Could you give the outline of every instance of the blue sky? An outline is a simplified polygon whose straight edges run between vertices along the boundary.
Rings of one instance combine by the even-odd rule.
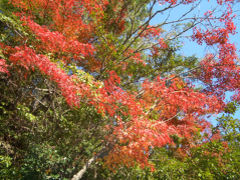
[[[211,52],[215,52],[214,48],[208,47],[204,45],[201,46],[194,42],[190,39],[187,38],[183,40],[183,45],[179,53],[186,56],[190,56],[194,55],[200,58],[204,57],[205,54]],[[167,16],[169,16],[169,20],[175,20],[177,19],[191,8],[191,6],[187,5],[182,5],[171,11],[169,15],[167,13],[156,16],[151,23],[152,25],[161,23]],[[220,7],[216,2],[216,0],[203,0],[195,9],[194,11],[190,13],[188,17],[194,16],[195,14],[203,16],[203,14],[207,11],[212,9],[216,7]],[[233,5],[233,10],[235,15],[236,14],[237,15],[234,21],[235,24],[237,28],[237,32],[235,35],[230,37],[231,41],[235,44],[238,50],[238,54],[240,55],[239,50],[240,48],[239,37],[240,17],[240,12],[238,12],[240,9],[240,3],[237,3]],[[229,101],[232,94],[232,93],[228,92],[227,94],[226,92],[226,101]],[[215,126],[216,122],[214,119],[217,117],[215,116],[210,118],[210,120]],[[234,117],[236,118],[240,118],[240,110],[238,110],[235,115]],[[185,33],[185,37],[191,35],[192,31],[191,29],[190,31]],[[164,26],[165,31],[166,30],[171,31],[171,27],[169,26]],[[163,7],[159,6],[156,6],[155,11]],[[218,11],[221,11],[221,8],[219,8]]]

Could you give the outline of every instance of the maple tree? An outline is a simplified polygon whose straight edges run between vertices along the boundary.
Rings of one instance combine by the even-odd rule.
[[[138,165],[142,168],[148,167],[154,170],[154,164],[148,159],[154,150],[166,146],[173,148],[177,145],[176,139],[181,139],[181,146],[178,150],[182,157],[198,144],[195,134],[206,132],[208,140],[211,136],[210,125],[206,119],[207,115],[223,112],[226,105],[225,100],[225,92],[234,91],[233,100],[240,101],[238,59],[235,46],[229,41],[229,36],[235,34],[236,28],[233,22],[235,16],[232,10],[233,0],[217,1],[217,6],[223,10],[219,13],[215,10],[209,11],[198,17],[189,17],[192,11],[198,7],[199,2],[194,0],[160,0],[137,0],[117,1],[99,0],[95,1],[89,0],[80,1],[76,0],[12,0],[5,2],[9,9],[0,14],[2,36],[0,45],[1,49],[0,70],[3,83],[12,83],[13,87],[23,87],[18,81],[31,85],[32,89],[23,91],[21,100],[11,100],[14,105],[23,112],[19,117],[29,119],[32,123],[37,118],[44,117],[44,111],[51,109],[56,119],[76,117],[73,113],[82,113],[80,120],[89,121],[90,125],[79,124],[73,132],[83,135],[89,130],[97,140],[95,144],[97,151],[91,151],[92,156],[85,165],[72,179],[78,179],[82,177],[90,164],[98,159],[102,159],[105,166],[112,170],[125,166],[129,168]],[[184,57],[177,54],[179,46],[177,42],[184,33],[192,30],[191,38],[199,44],[217,47],[217,53],[207,54],[201,61],[193,57]],[[161,13],[171,14],[171,11],[180,6],[190,6],[189,10],[181,15],[176,21],[167,17],[157,25],[151,25],[152,20]],[[49,92],[50,100],[46,100],[47,104],[51,104],[47,110],[38,110],[38,103],[47,108],[46,104],[37,98],[45,96],[44,91]],[[168,24],[184,23],[188,24],[171,33],[164,29]],[[21,101],[26,93],[30,93],[32,104],[26,108],[27,101]],[[72,111],[72,115],[60,113],[64,107],[68,111]],[[201,82],[203,86],[200,90],[196,86],[196,82]],[[75,144],[80,137],[73,140]],[[7,99],[5,93],[2,98]],[[92,133],[97,128],[96,134]]]

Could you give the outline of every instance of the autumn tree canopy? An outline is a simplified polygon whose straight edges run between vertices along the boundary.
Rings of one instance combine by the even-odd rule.
[[[193,162],[198,154],[202,159],[211,157],[219,171],[209,170],[209,176],[218,173],[222,176],[228,171],[234,172],[230,177],[237,177],[237,164],[228,169],[219,169],[227,163],[227,155],[232,151],[230,140],[226,138],[233,135],[225,129],[213,129],[208,119],[212,114],[233,113],[240,99],[240,82],[239,65],[236,46],[228,39],[237,32],[233,21],[236,17],[232,9],[236,2],[232,0],[217,0],[214,7],[206,12],[197,12],[201,1],[193,0],[80,0],[3,0],[0,4],[1,9],[0,18],[0,81],[1,85],[0,102],[1,137],[0,135],[2,177],[17,179],[46,179],[51,178],[60,179],[67,178],[79,179],[84,176],[89,179],[103,179],[122,168],[128,169],[137,168],[142,172],[148,170],[157,173],[161,165],[155,162],[152,157],[165,161],[163,157],[173,156],[181,162],[187,162],[185,158],[190,158],[189,163]],[[186,37],[199,44],[215,49],[200,59],[193,56],[189,57],[178,53]],[[173,19],[171,14],[184,7],[186,11]],[[228,91],[233,93],[231,104],[227,103],[225,96]],[[229,116],[220,122],[221,128],[228,120]],[[235,143],[238,134],[239,130],[234,130]],[[199,170],[195,174],[199,176]]]

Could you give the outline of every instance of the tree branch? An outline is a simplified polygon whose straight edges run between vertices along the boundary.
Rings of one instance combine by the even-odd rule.
[[[95,156],[90,159],[88,161],[80,171],[76,174],[75,174],[71,180],[78,180],[82,178],[84,174],[87,170],[90,165],[96,160],[96,156]]]
[[[87,162],[80,171],[76,172],[78,173],[74,175],[71,180],[80,180],[86,172],[87,170],[90,166],[92,164],[99,158],[103,158],[108,155],[111,150],[112,150],[113,146],[113,144],[109,143],[108,143],[105,148],[104,148],[98,153],[88,160]]]

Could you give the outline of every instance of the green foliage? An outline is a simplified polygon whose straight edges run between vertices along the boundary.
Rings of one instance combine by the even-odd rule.
[[[235,102],[231,102],[226,105],[228,106],[226,106],[224,111],[226,112],[224,113],[233,114],[236,112],[236,111],[239,105]]]
[[[97,114],[94,108],[82,104],[80,109],[70,109],[53,84],[48,81],[47,86],[43,81],[44,77],[35,72],[35,76],[27,80],[22,79],[22,77],[12,73],[7,82],[3,75],[0,79],[0,132],[0,150],[1,164],[0,175],[1,179],[59,179],[70,178],[77,170],[81,168],[87,159],[95,152],[101,149],[101,141],[103,134],[101,126],[108,122],[101,121],[102,117]],[[7,83],[8,86],[3,85]]]
[[[4,178],[8,178],[11,177],[11,171],[14,170],[10,168],[10,167],[12,163],[12,159],[8,156],[4,156],[0,155],[0,177],[4,179]],[[0,142],[0,145],[3,146],[5,145]]]
[[[218,127],[223,135],[224,140],[225,140],[231,144],[232,145],[236,145],[236,146],[240,144],[240,120],[236,118],[235,118],[231,115],[223,115],[217,119],[218,121]],[[235,107],[234,110],[235,111],[236,111]]]

